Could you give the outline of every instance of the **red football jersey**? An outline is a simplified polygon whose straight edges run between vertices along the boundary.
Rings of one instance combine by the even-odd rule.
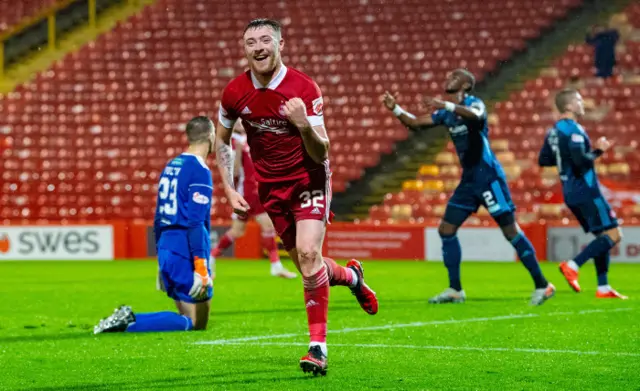
[[[301,98],[306,105],[309,121],[312,126],[324,125],[323,112],[323,101],[320,89],[312,79],[301,72],[283,65],[278,73],[267,86],[262,86],[249,71],[232,80],[223,91],[219,115],[219,122],[231,130],[236,120],[240,118],[247,134],[249,147],[256,172],[256,179],[260,182],[277,182],[308,177],[309,172],[320,169],[325,170],[328,165],[314,162],[305,149],[299,130],[284,115],[284,103],[293,98]]]
[[[249,146],[246,142],[246,137],[235,133],[232,136],[232,147],[235,151],[238,145],[242,144],[242,156],[241,169],[238,177],[235,179],[236,189],[243,195],[249,192],[257,192],[257,183],[255,175],[255,169],[251,159]]]

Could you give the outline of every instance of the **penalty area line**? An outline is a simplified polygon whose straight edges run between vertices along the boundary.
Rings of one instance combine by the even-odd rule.
[[[331,347],[349,347],[362,348],[393,349],[424,350],[470,351],[491,352],[506,352],[525,353],[548,354],[592,355],[626,356],[627,357],[640,357],[640,353],[620,352],[594,351],[567,350],[559,349],[521,348],[485,347],[457,346],[433,346],[411,345],[373,344],[333,344],[332,342]],[[257,344],[261,346],[274,346],[279,347],[302,346],[308,347],[308,343],[303,343],[295,342],[291,343],[277,342],[258,342]],[[231,342],[226,345],[247,345],[256,346],[247,342]]]
[[[407,328],[415,328],[436,325],[456,324],[520,319],[533,318],[539,318],[545,316],[560,316],[571,315],[576,316],[597,313],[628,311],[632,308],[618,308],[616,309],[602,309],[586,310],[571,312],[555,312],[544,314],[528,313],[530,314],[514,314],[498,316],[461,319],[438,320],[422,322],[417,322],[401,324],[393,324],[378,326],[374,326],[328,330],[328,334],[339,334],[364,331],[393,330]],[[289,333],[287,334],[280,334],[264,335],[227,339],[223,339],[204,341],[198,341],[194,344],[205,345],[222,345],[265,340],[308,336],[308,333]]]

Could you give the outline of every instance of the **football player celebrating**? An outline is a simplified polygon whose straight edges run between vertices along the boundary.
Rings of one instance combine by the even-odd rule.
[[[228,198],[236,213],[247,214],[249,206],[233,186],[233,160],[231,146],[232,127],[240,118],[246,130],[251,156],[255,166],[260,201],[303,279],[305,301],[310,337],[309,351],[299,362],[304,372],[325,374],[327,369],[327,348],[326,343],[329,290],[329,285],[343,285],[349,287],[364,310],[371,315],[378,312],[378,303],[375,293],[364,283],[363,270],[360,262],[352,259],[345,268],[321,254],[326,225],[330,221],[331,179],[328,156],[329,142],[323,119],[323,100],[319,87],[310,77],[299,71],[285,66],[282,62],[280,53],[284,46],[279,22],[259,18],[249,23],[245,29],[243,38],[244,50],[250,69],[230,82],[223,91],[217,131],[216,152],[219,167],[223,170],[223,182]]]
[[[461,246],[456,233],[459,228],[481,205],[485,207],[500,227],[505,237],[514,247],[522,263],[528,270],[534,282],[535,288],[531,297],[531,305],[540,305],[555,294],[555,287],[546,280],[539,266],[533,246],[517,224],[514,213],[515,208],[510,195],[505,174],[502,167],[489,145],[488,136],[487,113],[483,101],[471,94],[475,84],[475,77],[468,70],[458,69],[450,72],[445,85],[445,92],[450,98],[450,102],[426,97],[425,104],[434,112],[418,117],[410,114],[397,105],[395,97],[387,91],[383,97],[384,104],[406,127],[415,128],[443,125],[448,128],[463,170],[461,181],[448,202],[444,216],[439,226],[438,231],[442,241],[443,260],[449,276],[449,287],[439,294],[429,299],[429,303],[453,303],[464,302],[466,297],[460,280]]]
[[[594,149],[585,130],[578,124],[577,119],[584,114],[583,98],[577,90],[569,89],[557,93],[555,100],[556,106],[562,117],[548,133],[539,156],[539,165],[544,166],[556,166],[559,172],[565,202],[577,219],[585,232],[594,234],[596,238],[573,259],[560,264],[560,270],[573,290],[577,292],[581,291],[578,279],[578,269],[590,259],[594,259],[598,285],[596,298],[610,298],[627,299],[608,284],[608,272],[610,260],[610,250],[622,239],[622,232],[614,212],[601,193],[594,167],[594,162],[611,147],[611,143],[604,137],[598,140]]]

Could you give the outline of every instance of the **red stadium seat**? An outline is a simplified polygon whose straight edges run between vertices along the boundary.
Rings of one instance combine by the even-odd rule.
[[[547,130],[557,118],[553,110],[553,94],[567,85],[569,77],[580,76],[581,82],[580,91],[585,98],[593,101],[596,110],[604,109],[602,118],[588,116],[581,121],[593,139],[604,135],[614,139],[619,147],[608,153],[599,161],[598,168],[600,175],[612,180],[632,184],[640,180],[640,154],[637,150],[640,133],[637,123],[640,118],[638,114],[640,92],[638,59],[640,55],[640,43],[627,40],[618,58],[617,75],[604,81],[593,77],[593,49],[586,44],[570,45],[564,55],[553,63],[558,76],[542,76],[526,82],[523,90],[512,93],[508,100],[496,104],[494,112],[498,118],[498,124],[491,127],[492,140],[506,138],[510,140],[507,147],[499,150],[513,152],[517,163],[522,169],[519,177],[512,180],[510,186],[513,198],[518,207],[525,210],[527,217],[539,218],[541,222],[552,220],[566,225],[570,220],[569,211],[559,206],[563,202],[556,173],[549,176],[537,166],[537,157]],[[640,29],[640,5],[634,3],[626,9],[627,20],[634,26]],[[436,216],[434,200],[427,205],[414,210],[414,217],[421,216],[427,218]],[[638,221],[639,210],[637,206],[623,208],[621,215],[627,221]],[[407,196],[403,193],[386,195],[385,204],[390,205],[406,202]],[[524,6],[522,10],[504,10],[505,14],[509,13],[512,18],[525,18],[530,9]],[[447,163],[442,162],[439,178],[444,179],[457,176],[446,171]],[[540,7],[546,15],[562,14],[563,10],[557,10],[553,7]],[[532,14],[527,16],[532,25],[545,26],[549,20],[533,20],[536,16]],[[512,30],[503,28],[497,30],[505,40],[512,36]],[[519,35],[527,36],[528,20]],[[507,26],[506,22],[496,21],[495,26]],[[455,150],[450,142],[446,149],[451,153]],[[474,223],[482,224],[482,218]]]
[[[525,48],[525,42],[580,4],[580,0],[527,0],[511,2],[473,0],[427,4],[420,0],[406,0],[373,5],[359,0],[331,0],[304,7],[275,0],[256,2],[229,2],[221,0],[160,0],[91,43],[60,61],[0,101],[4,124],[0,131],[3,162],[3,187],[24,205],[3,203],[0,218],[16,218],[26,215],[31,218],[99,219],[115,215],[130,218],[151,218],[158,172],[169,158],[183,149],[182,125],[194,115],[205,114],[215,118],[222,89],[231,77],[246,69],[238,39],[247,20],[260,16],[284,19],[287,45],[283,53],[288,64],[306,72],[318,82],[326,98],[326,123],[332,143],[331,157],[335,192],[341,192],[366,169],[379,163],[381,154],[392,153],[396,142],[408,138],[408,130],[399,125],[378,100],[385,89],[403,91],[402,104],[411,109],[419,109],[420,94],[439,94],[447,70],[464,65],[481,79],[515,52]],[[32,0],[0,4],[5,26],[53,0]],[[500,124],[505,135],[523,133],[509,131],[524,122],[542,127],[544,121],[530,114]],[[32,200],[23,173],[39,172],[39,177],[28,178],[35,186],[42,185],[43,197]],[[214,217],[227,218],[231,210],[218,190]],[[415,217],[430,217],[428,208],[417,208]],[[631,112],[637,107],[622,102],[620,108]],[[381,221],[390,218],[384,211],[377,215]],[[517,152],[535,145],[517,145]],[[589,53],[577,50],[576,55],[585,56]],[[632,121],[630,116],[619,121]]]

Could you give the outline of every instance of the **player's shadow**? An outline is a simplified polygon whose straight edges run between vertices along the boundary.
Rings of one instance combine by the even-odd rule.
[[[21,342],[36,342],[55,341],[72,340],[76,339],[91,338],[95,336],[88,330],[87,332],[82,332],[54,334],[33,335],[15,336],[10,336],[0,337],[0,345],[5,344]]]
[[[253,384],[260,383],[268,383],[275,386],[279,381],[307,381],[312,377],[301,374],[294,376],[273,376],[274,370],[262,370],[233,372],[221,374],[215,374],[201,375],[148,380],[149,381],[121,382],[115,382],[99,384],[93,383],[86,383],[73,385],[59,386],[33,387],[24,388],[20,389],[26,391],[83,391],[87,390],[98,391],[116,390],[163,389],[174,389],[180,387],[206,388],[211,389],[213,386]],[[241,379],[237,377],[248,376],[253,375],[264,375],[256,378]],[[263,376],[268,374],[272,376]]]

